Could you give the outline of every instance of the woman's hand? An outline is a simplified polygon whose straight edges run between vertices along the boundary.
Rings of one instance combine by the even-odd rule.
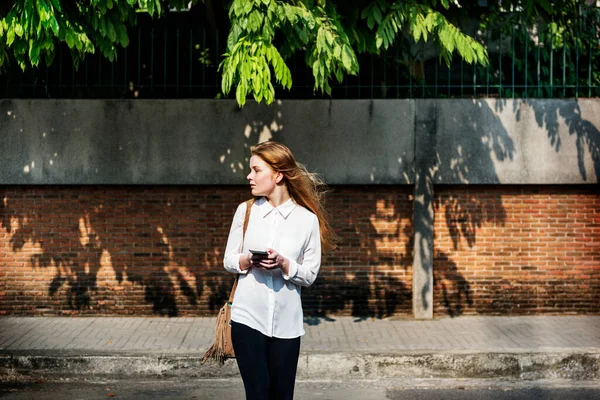
[[[285,275],[287,275],[289,270],[289,261],[275,250],[270,248],[265,249],[269,254],[269,256],[265,258],[261,258],[258,266],[262,267],[266,269],[273,269],[280,268]]]
[[[240,268],[243,271],[251,268],[252,267],[261,267],[260,263],[264,258],[265,260],[265,256],[257,255],[250,253],[246,254],[244,254],[240,256],[239,262]]]

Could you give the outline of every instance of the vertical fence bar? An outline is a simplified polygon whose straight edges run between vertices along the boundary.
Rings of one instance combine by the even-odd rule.
[[[124,48],[124,85],[126,89],[125,88],[126,91],[129,90],[128,73],[128,66],[127,57],[128,53],[127,48],[128,47]]]
[[[137,88],[141,88],[141,36],[141,27],[139,27],[138,30],[138,42],[137,63],[137,81],[134,87],[137,86],[139,87]]]
[[[550,32],[550,81],[550,92],[548,97],[552,97],[553,95],[553,34],[551,30]]]
[[[360,75],[359,73],[356,77],[357,81],[357,98],[360,99],[361,97],[361,82]],[[307,66],[306,71],[308,74],[308,68]],[[310,80],[310,78],[305,81],[309,82]],[[307,75],[306,73],[305,76]],[[309,75],[310,77],[310,74]]]
[[[101,84],[102,80],[101,79],[101,74],[102,70],[101,68],[102,60],[102,56],[100,53],[98,56],[98,74],[95,87],[96,86],[97,86],[99,91],[102,89]],[[98,93],[97,91],[96,93]]]
[[[71,74],[72,94],[74,97],[75,93],[75,89],[76,85],[75,80],[75,69],[74,65],[71,65]]]
[[[409,80],[409,98],[412,98],[412,69],[413,71],[412,64],[412,47],[411,42],[409,42],[408,63],[407,68],[408,66]]]
[[[540,42],[541,34],[538,38],[538,65],[537,69],[538,87],[538,93],[537,97],[539,98],[542,97],[542,91],[541,93],[542,87],[541,88],[542,81],[542,69],[541,65],[542,51],[542,47]]]
[[[525,62],[525,72],[524,93],[524,98],[528,98],[528,58],[529,54],[528,49],[529,36],[527,31],[527,27],[523,24],[525,43],[525,56],[524,54]]]
[[[59,91],[62,98],[62,89],[63,91],[62,82],[62,50],[63,46],[61,45],[59,45]],[[8,83],[8,78],[7,80],[7,85]]]
[[[473,97],[476,97],[477,95],[477,86],[476,88],[477,83],[476,79],[477,71],[477,63],[474,63],[473,66]]]
[[[216,32],[215,41],[215,62],[214,66],[215,76],[215,90],[217,94],[219,92],[219,88],[221,87],[219,83],[219,74],[218,70],[220,53],[219,40],[219,32],[217,28]]]
[[[163,92],[166,96],[167,90],[167,44],[168,34],[166,26],[164,29],[163,56]]]
[[[422,98],[425,98],[426,96],[426,81],[425,68],[424,63],[425,65],[424,51],[421,53],[423,54],[421,62],[421,67],[422,87]],[[425,43],[424,41],[422,45],[422,46],[424,50]]]
[[[488,62],[486,66],[486,97],[490,98],[489,97],[490,79],[490,59],[488,59]],[[487,39],[486,43],[489,49],[490,39],[490,33],[489,26],[486,35]]]
[[[370,60],[371,65],[370,70],[370,76],[371,74],[370,80],[371,84],[370,85],[370,98],[373,99],[374,97],[374,55],[372,54],[371,53]]]
[[[206,95],[206,65],[203,61],[202,64],[201,68],[202,74],[202,96],[205,97]],[[206,30],[204,27],[202,30],[202,46],[201,51],[204,51],[206,48]]]
[[[499,48],[499,84],[498,95],[499,97],[503,97],[502,90],[502,80],[503,76],[502,63],[502,31],[500,31]]]
[[[575,72],[576,70],[575,76],[576,74],[575,85],[575,96],[576,100],[578,98],[579,80],[579,42],[580,38],[579,23],[582,22],[578,19],[577,23],[578,23],[575,43],[576,57],[576,67]]]
[[[176,44],[177,42],[176,49],[176,97],[179,97],[179,68],[180,70],[179,64],[180,48],[179,50],[180,40],[180,30],[181,29],[177,28],[176,33]]]
[[[566,80],[566,44],[563,38],[563,97],[566,97],[566,85],[567,87]]]
[[[463,57],[460,57],[460,91],[461,97],[464,97],[464,61]]]
[[[512,56],[512,90],[511,88],[512,93],[512,97],[514,100],[515,96],[515,45],[515,32],[514,25],[511,25],[512,46],[511,54]]]
[[[592,49],[593,35],[589,43],[589,59],[588,78],[588,97],[591,97],[592,79]]]
[[[435,70],[434,68],[435,74],[435,80],[434,84],[435,96],[436,100],[438,97],[438,67],[439,59],[439,55],[436,51],[435,64]]]
[[[396,71],[396,98],[399,98],[400,96],[399,92],[400,88],[400,74],[399,76],[400,70],[400,62],[399,41],[395,41],[397,42],[395,47],[396,53],[396,57],[394,63],[395,65],[397,62]]]
[[[31,69],[32,82],[31,87],[32,93],[31,91],[32,97],[35,97],[36,85],[36,80],[35,69],[33,66]]]
[[[193,62],[193,28],[189,28],[189,90],[188,92],[190,97],[192,93],[192,88],[193,68],[192,70]]]
[[[48,97],[49,97],[49,69],[47,64],[45,67],[46,74],[45,87],[45,96]]]
[[[448,66],[447,64],[448,74],[448,78],[447,91],[447,95],[449,99],[451,96],[451,66],[450,68],[451,62]],[[454,58],[453,55],[452,58]]]
[[[154,28],[152,28],[151,31],[151,50],[150,71],[150,83],[151,93],[154,93],[154,36],[155,36],[154,32]]]
[[[88,76],[89,68],[89,64],[88,59],[89,61],[89,56],[87,53],[85,56],[85,85],[83,91],[86,92],[89,87],[89,74]]]
[[[384,60],[383,67],[384,65],[383,72],[383,87],[381,88],[382,94],[382,98],[387,98],[387,50],[388,49],[384,50]]]
[[[115,98],[115,63],[117,62],[112,62],[111,65],[111,97]],[[118,52],[117,50],[117,54],[118,56]]]

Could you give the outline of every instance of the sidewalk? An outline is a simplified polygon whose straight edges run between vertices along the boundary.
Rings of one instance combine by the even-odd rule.
[[[424,321],[389,319],[359,319],[348,317],[315,318],[305,321],[306,334],[302,340],[301,355],[298,374],[302,379],[369,379],[406,377],[539,379],[600,379],[600,316],[466,317]],[[157,374],[163,376],[183,374],[198,377],[226,377],[239,376],[234,360],[229,360],[222,366],[212,363],[201,366],[199,361],[205,349],[212,343],[214,318],[147,318],[3,317],[0,321],[0,374]]]

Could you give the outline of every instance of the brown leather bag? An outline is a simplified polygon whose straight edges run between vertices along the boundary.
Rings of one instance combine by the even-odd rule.
[[[234,351],[231,338],[231,328],[230,324],[231,314],[231,307],[238,282],[239,274],[235,279],[229,298],[225,305],[220,309],[216,319],[216,323],[214,337],[214,343],[205,353],[202,359],[202,365],[209,359],[212,359],[218,361],[223,364],[227,358],[231,358],[235,357]],[[246,201],[246,210],[243,227],[243,237],[247,229],[250,212],[254,199]]]

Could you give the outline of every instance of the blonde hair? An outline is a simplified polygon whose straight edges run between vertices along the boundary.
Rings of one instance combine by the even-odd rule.
[[[324,195],[327,191],[327,186],[317,174],[309,172],[302,164],[297,163],[290,149],[286,146],[280,143],[273,141],[267,141],[256,146],[252,149],[251,154],[259,157],[273,168],[274,171],[283,173],[284,178],[284,182],[292,199],[298,204],[306,208],[315,214],[319,220],[321,241],[323,251],[329,251],[334,249],[337,238],[328,221],[328,216],[323,206],[323,199]]]

